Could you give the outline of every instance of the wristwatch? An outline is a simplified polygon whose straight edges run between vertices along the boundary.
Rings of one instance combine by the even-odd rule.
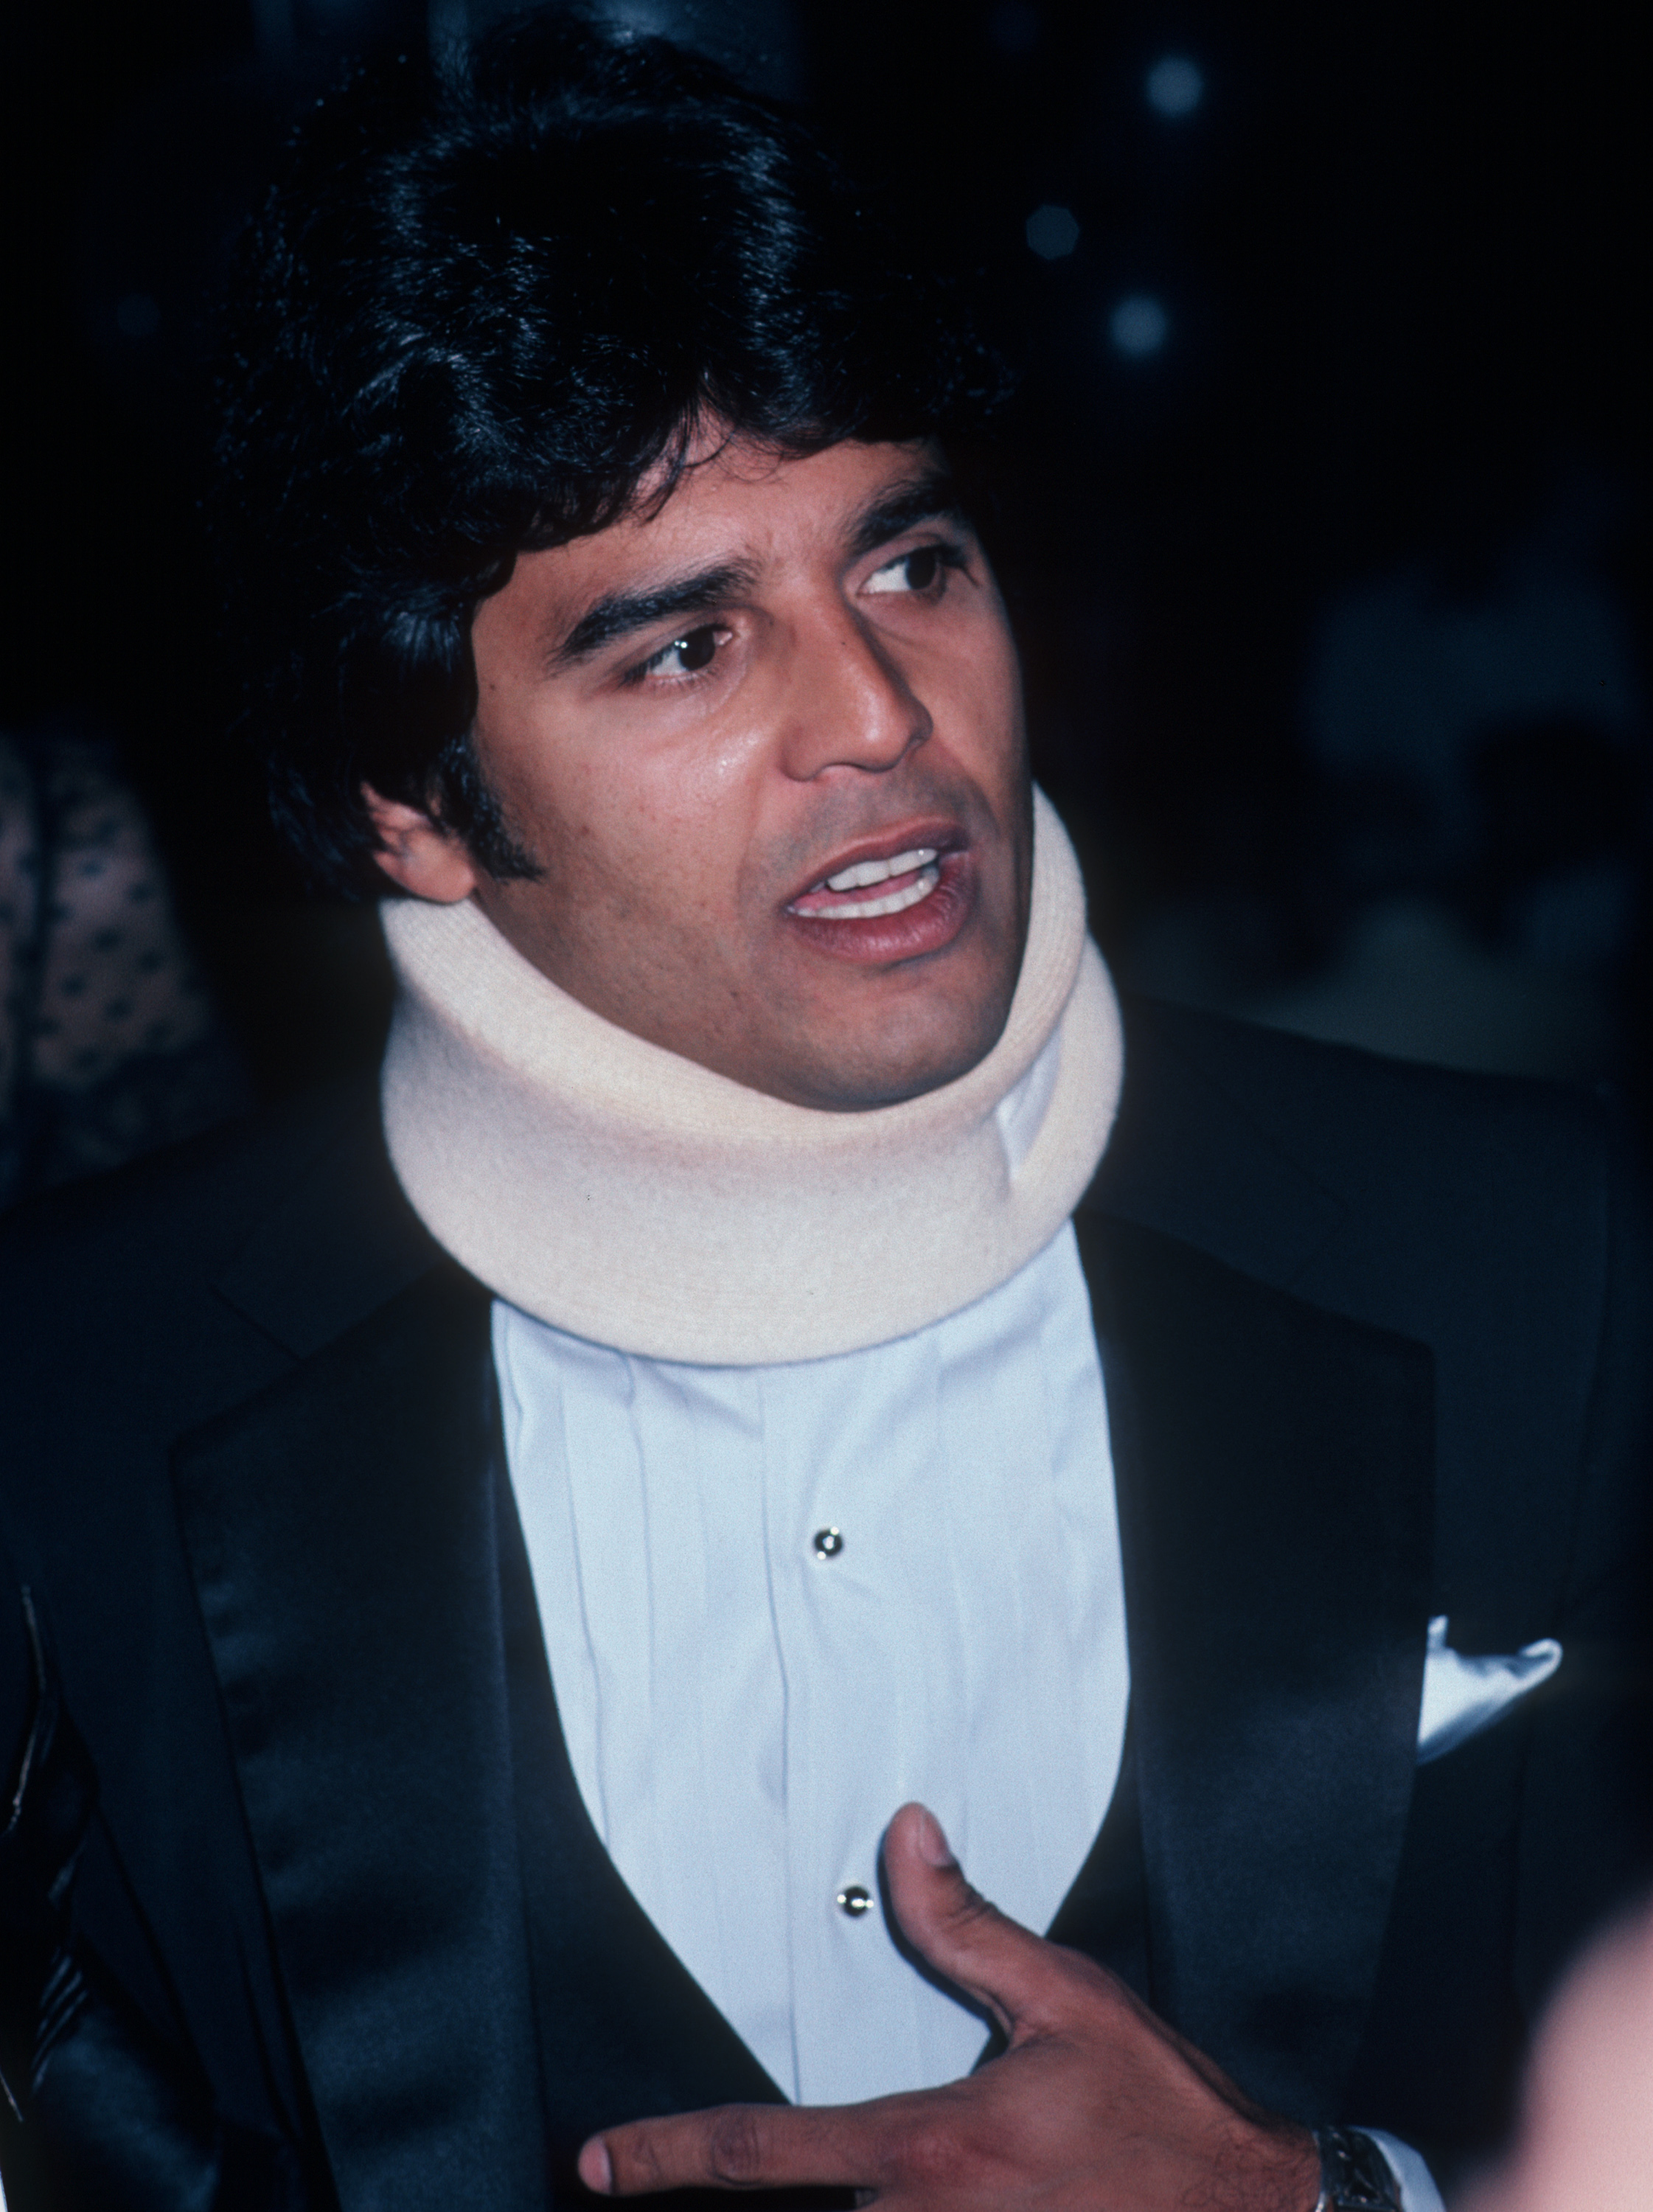
[[[1373,2138],[1358,2130],[1329,2127],[1311,2130],[1321,2159],[1321,2187],[1314,2212],[1405,2212],[1399,2182]]]

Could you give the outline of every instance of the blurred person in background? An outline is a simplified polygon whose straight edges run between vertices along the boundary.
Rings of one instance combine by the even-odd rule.
[[[250,1103],[246,1081],[184,940],[155,841],[141,804],[106,741],[64,732],[0,737],[0,1207],[67,1180],[118,1165],[233,1116]]]

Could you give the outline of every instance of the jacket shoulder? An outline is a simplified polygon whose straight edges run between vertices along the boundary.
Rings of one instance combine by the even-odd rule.
[[[1389,1058],[1156,1002],[1127,1003],[1126,1084],[1117,1135],[1092,1200],[1139,1216],[1158,1211],[1172,1232],[1218,1239],[1221,1256],[1288,1285],[1340,1250],[1368,1273],[1375,1297],[1387,1273],[1401,1308],[1407,1304],[1402,1279],[1427,1253],[1434,1267],[1479,1273],[1514,1267],[1524,1278],[1573,1261],[1599,1269],[1615,1239],[1644,1264],[1648,1245],[1644,1180],[1620,1106],[1608,1093],[1560,1085],[1467,1073]]]
[[[119,1297],[137,1280],[164,1297],[228,1263],[282,1193],[361,1114],[362,1098],[339,1090],[224,1126],[103,1175],[68,1184],[30,1200],[0,1219],[0,1295],[7,1321],[27,1332],[42,1320],[41,1304],[64,1285],[78,1304],[107,1291]]]
[[[1127,1009],[1126,1081],[1118,1127],[1087,1203],[1162,1232],[1314,1305],[1425,1346],[1436,1380],[1437,1608],[1489,1649],[1510,1650],[1558,1616],[1558,1577],[1583,1580],[1643,1555],[1653,1452],[1653,1391],[1645,1351],[1653,1336],[1653,1248],[1638,1154],[1612,1097],[1579,1089],[1443,1072],[1143,1001]]]
[[[333,1090],[32,1202],[0,1226],[0,1429],[9,1440],[3,1508],[14,1529],[44,1513],[60,1522],[82,1481],[106,1494],[116,1468],[139,1488],[160,1476],[173,1441],[191,1428],[254,1395],[428,1266],[433,1251],[397,1190],[384,1151],[371,1085]]]

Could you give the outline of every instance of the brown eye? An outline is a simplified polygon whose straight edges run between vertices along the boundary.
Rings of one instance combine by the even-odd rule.
[[[652,675],[676,678],[701,672],[711,665],[720,646],[728,641],[732,633],[720,624],[707,624],[684,634],[659,649],[626,680],[636,682]]]
[[[873,573],[862,588],[868,593],[878,595],[906,593],[923,595],[937,592],[938,586],[945,590],[945,573],[950,565],[963,566],[956,554],[945,545],[935,544],[921,547],[888,561]]]
[[[673,641],[671,650],[676,657],[678,668],[684,672],[695,672],[709,665],[717,650],[719,634],[715,627],[708,625],[700,628]]]

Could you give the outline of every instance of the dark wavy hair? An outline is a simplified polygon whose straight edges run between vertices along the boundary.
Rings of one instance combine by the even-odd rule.
[[[384,890],[361,785],[427,807],[465,838],[480,866],[501,878],[526,871],[471,750],[477,688],[469,636],[477,605],[507,580],[516,555],[602,528],[625,511],[652,471],[670,488],[696,431],[712,422],[793,453],[843,441],[948,437],[976,423],[1000,395],[1002,368],[962,322],[947,284],[903,258],[874,208],[795,113],[740,85],[710,61],[659,39],[628,37],[561,11],[510,23],[441,69],[410,60],[358,76],[306,118],[243,252],[222,374],[217,511],[236,581],[232,638],[251,672],[251,720],[267,763],[275,816],[317,880],[337,890]]]

